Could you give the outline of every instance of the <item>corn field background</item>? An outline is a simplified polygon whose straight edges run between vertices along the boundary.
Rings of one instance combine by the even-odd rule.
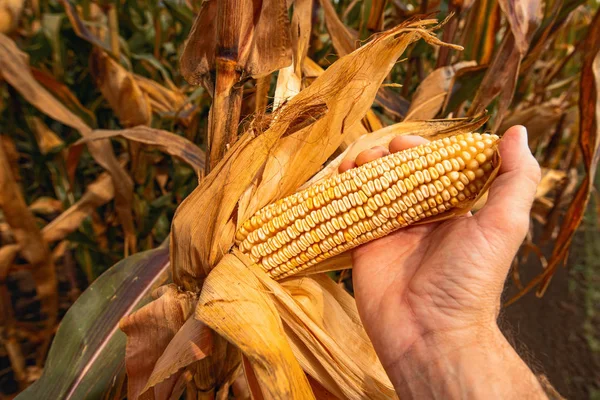
[[[361,135],[446,129],[460,117],[477,129],[502,133],[509,125],[526,125],[531,148],[544,171],[531,215],[531,230],[514,263],[506,290],[504,319],[516,342],[525,341],[523,349],[561,394],[569,397],[600,399],[600,306],[600,198],[595,187],[600,138],[600,2],[576,0],[421,0],[290,0],[286,2],[250,0],[147,0],[0,0],[0,398],[14,398],[47,373],[49,380],[65,376],[77,383],[63,390],[72,396],[81,387],[104,384],[85,381],[103,366],[94,357],[84,361],[85,367],[52,364],[52,351],[76,354],[81,334],[93,345],[109,343],[108,349],[97,354],[116,370],[102,398],[125,398],[124,337],[113,339],[120,319],[150,300],[149,290],[180,278],[169,273],[169,238],[176,209],[233,144],[239,132],[265,132],[289,99],[313,83],[338,59],[382,36],[382,32],[418,19],[437,18],[436,38],[411,42],[386,76],[362,122],[333,152],[331,160],[349,148]],[[267,44],[231,69],[220,39],[202,21],[225,27],[237,16],[251,15],[250,23]],[[86,306],[77,307],[77,300],[108,269],[130,255],[110,274],[125,287],[96,286],[108,300],[114,292],[116,314],[111,319],[100,311],[109,303],[85,298]],[[350,269],[328,275],[352,294]],[[248,398],[237,379],[221,398]],[[295,129],[320,118],[326,111],[314,106]],[[230,132],[220,143],[207,148],[209,134],[221,130]],[[63,317],[72,337],[56,334]],[[190,376],[181,386],[191,392],[194,380]],[[283,9],[287,18],[281,19],[272,9]],[[243,48],[244,36],[234,38]],[[70,318],[64,315],[75,304]]]

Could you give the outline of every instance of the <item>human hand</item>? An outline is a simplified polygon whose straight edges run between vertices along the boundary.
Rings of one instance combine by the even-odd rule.
[[[454,340],[453,346],[466,342],[481,342],[481,337],[491,335],[497,339],[498,332],[496,321],[499,312],[501,292],[512,261],[528,230],[529,213],[540,178],[540,167],[528,148],[526,128],[515,126],[506,132],[499,146],[502,162],[499,174],[491,186],[487,203],[479,212],[441,222],[405,228],[355,249],[353,253],[353,271],[354,291],[360,316],[384,367],[397,387],[401,384],[394,376],[413,347],[420,342],[440,347],[446,341]],[[341,172],[387,154],[387,149],[377,147],[360,153],[354,161],[344,161],[340,166]],[[404,136],[393,139],[389,149],[394,152],[425,143],[425,138]]]

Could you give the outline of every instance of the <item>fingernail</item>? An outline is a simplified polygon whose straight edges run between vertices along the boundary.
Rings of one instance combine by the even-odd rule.
[[[521,125],[518,125],[519,137],[521,144],[522,145],[528,147],[528,133],[526,127]]]

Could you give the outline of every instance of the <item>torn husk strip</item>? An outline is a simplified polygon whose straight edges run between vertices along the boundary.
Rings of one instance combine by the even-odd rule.
[[[284,334],[282,324],[274,304],[258,279],[237,257],[229,254],[214,268],[206,279],[196,309],[195,317],[208,325],[216,332],[238,347],[249,360],[265,398],[272,399],[310,399],[314,398],[306,377],[296,359]]]
[[[319,275],[312,278],[301,278],[288,280],[283,286],[269,278],[244,255],[236,251],[233,253],[249,267],[271,295],[284,324],[285,331],[295,355],[305,371],[338,398],[354,398],[387,399],[394,397],[394,390],[377,357],[359,319],[358,312],[353,298],[329,278],[323,275]]]

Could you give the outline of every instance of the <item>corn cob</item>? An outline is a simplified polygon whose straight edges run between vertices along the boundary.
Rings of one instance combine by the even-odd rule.
[[[498,136],[486,134],[469,133],[445,138],[383,157],[330,178],[269,205],[260,210],[240,227],[236,235],[236,242],[240,250],[266,271],[273,279],[283,279],[326,259],[429,217],[438,215],[458,206],[463,206],[480,194],[495,167]]]

